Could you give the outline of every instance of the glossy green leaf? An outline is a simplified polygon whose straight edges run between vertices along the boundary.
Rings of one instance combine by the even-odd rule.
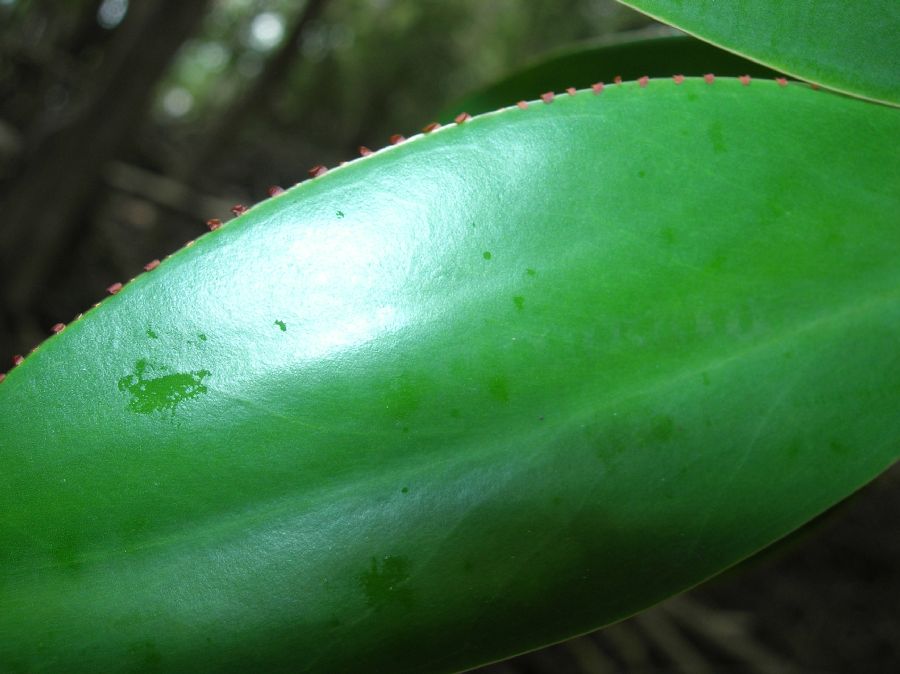
[[[443,122],[452,121],[458,113],[479,114],[514,104],[518,101],[533,99],[548,91],[563,92],[567,87],[586,88],[599,81],[610,85],[617,75],[627,80],[643,77],[669,77],[677,74],[699,76],[710,72],[720,76],[776,77],[776,73],[768,68],[689,36],[671,36],[641,39],[608,40],[569,47],[548,56],[501,80],[471,94],[456,102],[438,117]]]
[[[591,91],[477,117],[350,163],[265,202],[171,257],[41,346],[0,387],[0,671],[155,671],[444,672],[495,659],[598,627],[699,582],[797,527],[887,468],[900,454],[900,244],[896,110],[792,84],[668,79]]]
[[[895,0],[819,0],[815,1],[751,0],[618,0],[625,4],[714,44],[793,76],[862,98],[900,105],[900,4]]]

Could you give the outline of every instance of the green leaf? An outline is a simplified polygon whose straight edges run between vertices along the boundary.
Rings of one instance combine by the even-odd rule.
[[[815,3],[778,0],[689,0],[618,0],[625,4],[714,44],[793,76],[848,94],[897,106],[900,102],[900,4],[895,0],[819,0]]]
[[[768,68],[688,36],[672,36],[655,38],[606,40],[568,47],[530,65],[518,72],[469,95],[454,104],[437,118],[443,122],[452,121],[458,113],[479,114],[514,104],[518,101],[533,99],[548,91],[561,92],[568,87],[587,88],[599,81],[610,85],[616,76],[629,80],[644,76],[666,77],[678,74],[699,76],[710,72],[720,76],[736,76],[748,74],[754,77],[773,77],[777,74]]]
[[[477,117],[352,162],[273,198],[179,252],[43,344],[0,384],[0,669],[7,671],[154,671],[444,672],[500,658],[615,621],[716,573],[780,537],[869,481],[900,454],[900,231],[897,227],[900,117],[895,110],[793,84],[665,79],[615,86]]]

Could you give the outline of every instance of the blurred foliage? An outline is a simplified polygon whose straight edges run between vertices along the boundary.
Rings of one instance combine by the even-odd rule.
[[[288,141],[295,159],[299,148],[328,154],[317,161],[341,158],[354,142],[384,143],[388,135],[401,129],[417,129],[443,104],[562,44],[648,25],[649,20],[608,0],[424,0],[333,0],[326,4],[324,14],[305,29],[286,83],[263,99],[236,141],[249,141],[261,152]],[[290,0],[219,0],[212,5],[199,31],[182,46],[177,58],[157,87],[152,133],[170,136],[163,158],[172,163],[259,75],[305,7]],[[36,114],[51,118],[78,102],[79,87],[102,63],[104,45],[126,15],[128,0],[1,0],[0,5],[0,39],[3,57],[0,73],[0,118],[18,129],[32,125]],[[45,81],[46,88],[23,83],[35,76]]]
[[[272,179],[298,180],[312,163],[331,164],[354,154],[357,145],[381,146],[393,132],[414,132],[449,101],[554,47],[576,40],[646,25],[648,20],[608,0],[517,0],[479,1],[348,0],[328,3],[322,16],[306,29],[286,82],[257,103],[259,108],[233,141],[255,155],[277,153],[272,158],[282,173]],[[176,131],[181,151],[203,132],[205,121],[231,104],[264,68],[267,56],[281,47],[280,41],[301,13],[303,5],[282,0],[222,0],[210,13],[200,34],[186,44],[160,89],[155,121]],[[233,184],[244,181],[239,168],[226,174]]]

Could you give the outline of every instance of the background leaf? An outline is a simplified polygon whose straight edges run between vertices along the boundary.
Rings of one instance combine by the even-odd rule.
[[[721,76],[736,76],[748,74],[754,77],[773,77],[777,74],[768,68],[689,36],[670,36],[638,39],[633,37],[610,39],[568,47],[486,87],[476,91],[456,102],[438,117],[441,121],[450,122],[459,113],[479,114],[514,104],[518,101],[534,99],[548,91],[562,92],[566,87],[587,88],[599,81],[610,85],[616,75],[628,80],[644,76],[666,77],[678,74],[698,76],[711,72]]]
[[[268,201],[163,263],[39,348],[0,385],[0,664],[4,670],[81,670],[449,671],[515,653],[614,621],[713,574],[801,524],[887,467],[898,455],[900,387],[897,196],[899,119],[893,110],[795,85],[668,79],[586,92],[479,117],[362,159]]]
[[[827,0],[792,2],[777,0],[736,0],[729,2],[714,0],[619,0],[625,4],[719,46],[728,49],[793,76],[859,97],[900,105],[900,42],[900,4],[893,0]]]

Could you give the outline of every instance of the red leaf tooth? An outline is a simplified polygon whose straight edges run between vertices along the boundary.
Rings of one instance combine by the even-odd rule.
[[[575,87],[570,86],[566,88],[566,93],[571,96],[572,96],[576,95],[577,91]]]
[[[267,193],[270,197],[274,197],[284,193],[286,191],[282,187],[275,185],[268,187]]]
[[[523,110],[527,109],[528,108],[528,104],[525,100],[521,100],[516,103],[517,107]]]
[[[369,155],[373,154],[372,150],[365,146],[360,146],[358,149],[359,154],[363,157],[369,156]]]
[[[751,81],[751,77],[750,76],[745,74],[739,77],[740,82],[743,86],[747,86],[749,85]]]
[[[213,218],[206,221],[206,224],[210,231],[214,231],[220,228],[222,224],[221,219]]]
[[[106,290],[110,295],[114,295],[121,291],[123,287],[123,283],[117,282],[109,286]]]
[[[149,272],[157,268],[161,263],[159,259],[154,259],[146,264],[144,267],[144,270]]]
[[[645,75],[646,76],[643,76],[638,79],[638,83],[639,87],[644,88],[647,86],[649,81],[649,77]]]
[[[12,361],[14,366],[18,366],[24,361],[24,357],[21,354],[17,354],[13,356]]]
[[[440,123],[436,122],[432,122],[428,124],[423,128],[423,133],[430,133],[441,127]]]
[[[782,77],[778,77],[774,79],[780,87],[785,87],[789,84],[788,83],[787,79]]]
[[[1,383],[5,380],[6,376],[6,374],[4,373],[0,373],[0,383]]]
[[[236,204],[229,209],[235,216],[239,216],[246,212],[247,212],[248,208],[241,204]]]
[[[52,326],[51,330],[54,334],[58,334],[63,331],[66,327],[66,323],[59,322]]]
[[[309,169],[308,173],[310,177],[315,178],[319,177],[323,175],[328,171],[327,167],[320,165],[316,165]]]
[[[715,80],[715,77],[712,73],[708,73],[703,75],[703,77],[704,81],[708,84],[713,84]]]
[[[471,120],[471,116],[467,112],[463,112],[456,116],[454,120],[456,124],[462,124],[467,121]]]
[[[407,139],[403,135],[399,134],[393,134],[389,140],[391,144],[396,145],[402,143]]]
[[[623,80],[621,75],[617,75],[613,78],[614,84],[618,85],[622,84]]]
[[[676,85],[679,85],[683,83],[684,79],[684,75],[680,74],[677,74],[673,76],[673,80]]]
[[[598,83],[594,83],[591,87],[594,93],[595,94],[599,94],[603,91],[604,87],[604,83],[602,82],[596,82]]]
[[[555,95],[551,90],[547,92],[543,93],[540,97],[543,102],[548,104],[553,102]]]

